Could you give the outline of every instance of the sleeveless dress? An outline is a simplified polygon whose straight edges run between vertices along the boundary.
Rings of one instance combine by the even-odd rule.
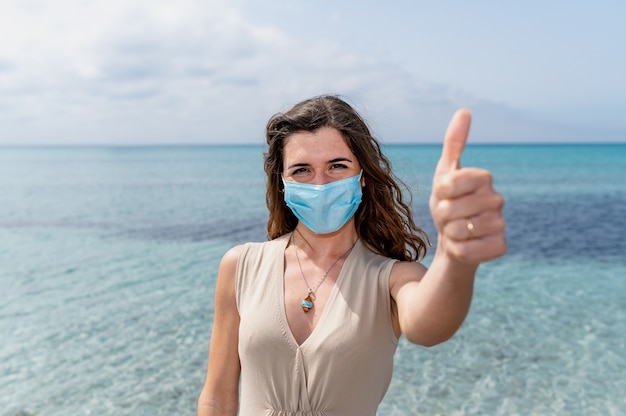
[[[392,327],[389,276],[394,260],[372,253],[358,241],[346,259],[316,327],[307,339],[299,346],[288,327],[284,304],[283,276],[284,272],[284,253],[290,234],[267,242],[245,244],[237,264],[237,306],[240,314],[239,343],[238,348],[241,365],[241,374],[239,414],[243,416],[374,416],[391,380],[394,355],[398,342]]]

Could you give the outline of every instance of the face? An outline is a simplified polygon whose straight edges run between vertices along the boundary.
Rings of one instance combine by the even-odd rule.
[[[298,132],[291,135],[285,140],[283,153],[284,161],[283,176],[285,180],[320,185],[360,174],[361,168],[354,155],[346,144],[340,132],[333,128],[325,127],[312,132]]]

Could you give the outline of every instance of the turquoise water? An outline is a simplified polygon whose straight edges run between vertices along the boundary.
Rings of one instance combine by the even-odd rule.
[[[249,240],[264,240],[266,216],[261,146],[202,147],[74,148],[2,148],[0,156],[0,415],[193,415],[204,377],[212,316],[213,289],[219,259],[231,245]],[[447,343],[428,349],[400,343],[393,380],[379,413],[383,415],[626,415],[626,230],[626,145],[469,146],[461,163],[486,167],[495,172],[495,186],[506,198],[508,255],[480,267],[472,309],[462,329]],[[432,233],[426,206],[432,173],[440,150],[438,146],[388,146],[387,150],[399,175],[413,188],[417,220]]]

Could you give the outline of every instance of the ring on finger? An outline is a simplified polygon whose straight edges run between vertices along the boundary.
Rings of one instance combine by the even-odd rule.
[[[468,236],[467,239],[470,240],[474,238],[475,232],[475,228],[474,224],[471,219],[472,218],[466,218],[466,227],[468,232]]]

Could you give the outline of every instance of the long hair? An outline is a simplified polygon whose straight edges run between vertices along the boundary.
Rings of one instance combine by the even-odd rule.
[[[342,135],[346,143],[357,159],[362,169],[365,182],[361,204],[355,214],[355,225],[358,236],[367,247],[374,252],[397,260],[414,261],[423,258],[430,243],[427,234],[413,222],[411,207],[411,195],[407,186],[392,173],[391,163],[382,152],[379,142],[372,136],[366,123],[350,105],[337,96],[325,95],[306,100],[296,105],[287,112],[274,115],[268,122],[266,128],[266,139],[268,148],[264,155],[264,167],[267,177],[266,203],[269,210],[269,218],[267,226],[269,239],[274,239],[294,230],[298,220],[284,201],[281,175],[283,171],[284,152],[284,142],[287,137],[296,132],[313,132],[323,127],[331,127],[337,129]],[[408,201],[406,203],[402,189],[407,192]]]

